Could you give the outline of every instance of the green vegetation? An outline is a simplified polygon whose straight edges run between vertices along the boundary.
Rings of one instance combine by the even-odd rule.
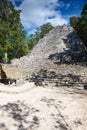
[[[9,60],[9,61],[13,58],[18,58],[26,54],[27,54],[28,50],[27,44],[25,43],[26,35],[26,34],[20,20],[20,15],[21,11],[20,10],[16,10],[11,2],[7,0],[0,0],[0,61],[4,61],[5,59],[5,61]]]
[[[39,40],[45,36],[48,32],[54,28],[51,24],[51,22],[50,24],[49,22],[39,27],[35,33],[30,35],[29,42],[28,40],[28,45],[29,49],[32,49],[34,45],[35,46],[38,42]]]
[[[0,62],[7,62],[14,58],[19,58],[24,55],[26,55],[29,51],[30,50],[36,45],[39,40],[40,39],[44,37],[44,35],[45,35],[54,27],[49,23],[47,23],[39,27],[35,33],[30,35],[30,37],[28,38],[25,31],[24,32],[24,28],[21,22],[20,15],[21,11],[20,10],[16,10],[14,6],[11,1],[7,0],[0,0]]]
[[[71,26],[75,29],[82,40],[85,46],[87,47],[87,4],[85,4],[83,9],[81,13],[81,16],[79,17],[74,16],[70,18],[70,22]]]

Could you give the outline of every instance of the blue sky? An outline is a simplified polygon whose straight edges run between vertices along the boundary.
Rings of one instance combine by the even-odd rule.
[[[21,20],[24,27],[27,32],[28,35],[32,33],[36,30],[36,28],[48,22],[51,22],[53,26],[61,25],[65,24],[69,24],[69,18],[72,16],[79,16],[81,12],[81,10],[82,10],[85,3],[87,3],[87,0],[11,0],[17,9],[21,9],[22,13],[21,14]]]

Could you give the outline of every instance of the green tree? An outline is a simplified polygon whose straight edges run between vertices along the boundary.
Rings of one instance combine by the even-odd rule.
[[[50,22],[49,22],[41,26],[40,25],[40,30],[41,34],[40,32],[40,38],[43,38],[48,32],[54,28]]]
[[[44,24],[38,28],[37,27],[37,31],[35,31],[35,33],[30,35],[28,43],[28,46],[30,50],[37,44],[39,40],[45,36],[48,32],[54,28],[51,24],[52,23],[48,23]]]
[[[9,0],[0,0],[0,38],[1,36],[0,41],[0,59],[2,60],[7,58],[5,56],[9,57],[8,58],[8,60],[10,60],[14,58],[18,58],[24,55],[28,52],[28,47],[25,41],[26,41],[26,34],[23,27],[21,23],[20,16],[21,11],[20,10],[16,10],[13,5]]]
[[[79,26],[78,26],[80,22],[80,17],[79,17],[74,16],[70,18],[70,24],[75,30],[79,30]]]
[[[71,26],[75,29],[82,40],[86,47],[87,47],[87,4],[85,4],[81,13],[81,16],[80,17],[76,17],[74,16],[70,18],[70,22]]]
[[[87,4],[85,4],[81,13],[82,16],[86,16],[87,14]]]

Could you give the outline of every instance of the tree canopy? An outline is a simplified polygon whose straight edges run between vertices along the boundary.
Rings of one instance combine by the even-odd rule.
[[[81,16],[79,17],[74,16],[70,18],[70,22],[71,26],[75,29],[82,40],[86,47],[87,47],[87,4],[85,4],[81,13]]]
[[[24,55],[28,52],[27,44],[25,42],[26,36],[26,32],[25,32],[23,27],[21,23],[20,16],[21,11],[20,10],[16,10],[11,1],[7,0],[0,0],[0,59],[1,61],[5,60],[7,54],[8,60],[11,60],[13,58],[18,58]]]
[[[38,28],[37,29],[34,34],[31,34],[29,39],[28,44],[29,49],[32,49],[34,45],[36,45],[40,39],[44,37],[48,32],[54,28],[50,22],[49,22],[45,24],[44,24]]]
[[[34,34],[31,34],[29,38],[28,37],[26,34],[26,31],[25,33],[24,28],[21,22],[20,16],[21,10],[16,10],[14,6],[10,0],[0,0],[0,62],[6,61],[5,62],[9,61],[14,58],[19,58],[24,55],[26,55],[29,51],[30,50],[37,44],[39,40],[45,36],[52,28],[53,30],[53,25],[52,27],[51,23],[47,23],[41,26],[36,30]]]

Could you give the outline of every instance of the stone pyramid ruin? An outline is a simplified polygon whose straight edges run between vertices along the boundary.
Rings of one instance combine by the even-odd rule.
[[[72,27],[64,25],[63,26],[59,26],[50,31],[45,37],[41,39],[38,43],[33,49],[30,54],[19,59],[13,60],[11,64],[18,65],[18,66],[24,76],[29,78],[30,80],[35,82],[37,85],[41,85],[51,83],[52,85],[52,83],[56,86],[66,86],[64,85],[70,86],[74,86],[76,85],[81,86],[82,84],[84,85],[86,84],[87,72],[86,63],[87,65],[87,53],[85,48],[82,42]]]

